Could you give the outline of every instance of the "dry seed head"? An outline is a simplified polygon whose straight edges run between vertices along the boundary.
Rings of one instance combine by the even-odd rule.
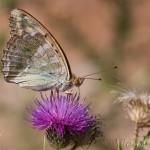
[[[121,94],[117,99],[117,101],[122,103],[124,107],[127,112],[129,117],[133,122],[137,124],[138,128],[141,128],[150,127],[150,94],[146,93],[139,93],[136,91],[128,91],[121,93]]]

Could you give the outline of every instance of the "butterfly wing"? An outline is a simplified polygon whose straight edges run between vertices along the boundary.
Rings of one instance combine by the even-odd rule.
[[[11,12],[10,21],[11,33],[11,37],[6,46],[4,50],[4,56],[2,60],[4,66],[3,71],[6,81],[15,83],[19,84],[19,86],[41,91],[51,89],[55,87],[59,89],[64,83],[70,79],[72,75],[70,67],[67,59],[62,49],[51,33],[38,21],[31,15],[24,11],[19,9],[16,9]]]

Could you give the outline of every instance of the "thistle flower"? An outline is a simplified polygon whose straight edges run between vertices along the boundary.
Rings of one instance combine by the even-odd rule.
[[[121,94],[118,98],[117,100],[120,102],[122,102],[124,106],[125,110],[127,110],[128,115],[131,120],[139,127],[137,128],[141,128],[150,127],[150,95],[147,93],[139,93],[136,91],[127,91],[123,93],[121,93]]]
[[[141,128],[143,128],[150,127],[150,95],[148,93],[144,92],[140,92],[140,93],[136,91],[128,91],[121,93],[117,100],[118,101],[124,104],[123,105],[128,114],[129,118],[135,123],[135,130],[133,142],[133,148],[134,150],[139,149],[141,149],[141,142],[142,144],[143,142],[142,147],[144,147],[149,137],[149,134],[146,135],[140,143],[140,144],[138,144],[139,136],[139,132]]]
[[[75,95],[76,96],[69,95],[63,96],[58,93],[55,97],[52,91],[51,94],[49,98],[45,96],[45,97],[41,94],[42,101],[40,101],[36,99],[35,102],[35,106],[36,107],[27,109],[30,111],[31,115],[30,121],[33,126],[34,127],[40,130],[46,130],[47,139],[53,147],[54,148],[58,150],[67,146],[70,144],[74,144],[75,142],[75,138],[79,135],[83,134],[84,133],[88,133],[90,138],[89,138],[87,142],[84,142],[85,145],[93,142],[93,140],[97,137],[100,132],[100,131],[97,126],[98,125],[96,116],[92,114],[89,113],[90,109],[90,105],[84,107],[85,103],[85,99],[82,103],[79,102],[80,98],[79,96]],[[95,133],[91,132],[91,135],[89,131],[93,131],[94,129],[95,128],[99,131],[95,131]],[[77,146],[80,146],[79,142]]]

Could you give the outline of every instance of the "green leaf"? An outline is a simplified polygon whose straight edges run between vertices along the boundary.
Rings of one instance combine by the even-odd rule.
[[[119,150],[123,150],[122,146],[120,141],[117,141],[118,149]]]
[[[144,146],[146,145],[148,140],[150,137],[150,131],[149,131],[146,136],[143,137],[142,141],[140,141],[140,142],[136,149],[134,150],[144,150]]]

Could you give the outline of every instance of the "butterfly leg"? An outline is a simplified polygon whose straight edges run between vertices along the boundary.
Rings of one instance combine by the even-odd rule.
[[[78,94],[80,97],[80,87],[78,87]]]
[[[59,90],[56,88],[53,89],[53,94],[55,98],[57,95],[58,92],[59,94]]]

